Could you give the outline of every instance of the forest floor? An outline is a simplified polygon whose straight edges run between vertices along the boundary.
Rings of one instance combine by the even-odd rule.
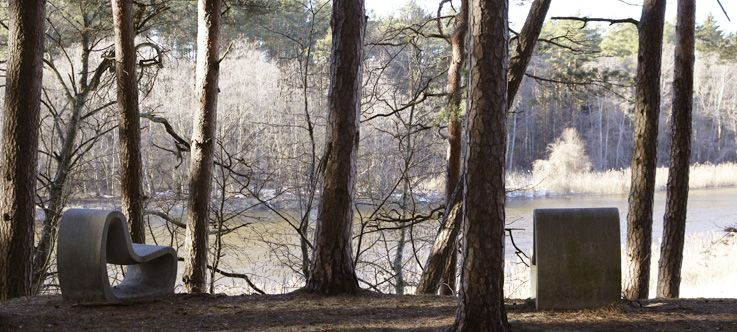
[[[182,331],[203,330],[270,331],[431,331],[445,329],[453,322],[456,303],[455,297],[429,296],[398,296],[369,294],[358,296],[320,297],[306,294],[223,296],[177,294],[167,298],[142,302],[114,305],[84,306],[64,302],[60,296],[44,296],[16,299],[0,304],[0,331],[29,330],[77,331],[84,330],[177,330]],[[535,311],[531,301],[507,301],[508,319],[515,331],[546,331],[550,330],[581,331],[599,330],[607,331],[663,330],[737,331],[737,299],[690,299],[668,300],[655,299],[636,303],[623,303],[595,310],[557,311]]]

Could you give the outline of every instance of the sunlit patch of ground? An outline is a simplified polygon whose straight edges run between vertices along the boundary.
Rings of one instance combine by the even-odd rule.
[[[446,328],[452,323],[456,305],[455,297],[427,296],[398,296],[367,294],[359,296],[319,297],[301,294],[258,296],[219,296],[179,294],[165,299],[124,305],[76,306],[65,302],[58,296],[46,296],[13,300],[0,305],[0,330],[52,330],[56,331],[101,330],[182,330],[297,331],[432,331]],[[656,330],[737,330],[737,299],[685,299],[681,300],[651,300],[640,303],[619,303],[603,309],[554,312],[537,312],[530,301],[508,301],[509,319],[514,330],[530,331],[545,330],[603,330],[607,331]]]

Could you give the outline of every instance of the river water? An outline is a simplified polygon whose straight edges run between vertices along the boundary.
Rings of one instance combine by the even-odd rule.
[[[688,297],[737,297],[737,288],[732,286],[737,278],[737,236],[725,243],[723,229],[737,224],[737,188],[691,190],[689,197],[681,295]],[[220,267],[228,271],[247,274],[260,287],[270,293],[288,292],[305,284],[301,276],[298,238],[292,228],[285,222],[277,219],[267,211],[262,211],[252,224],[224,237],[224,248]],[[507,227],[521,229],[513,231],[515,243],[529,256],[532,245],[532,212],[538,208],[568,208],[613,207],[620,209],[620,231],[623,249],[626,236],[627,195],[571,195],[527,198],[510,198],[507,202]],[[359,278],[383,285],[381,291],[393,292],[391,265],[396,253],[397,231],[385,233],[373,233],[364,240],[362,250],[372,245],[370,250],[363,251],[360,262],[356,267]],[[406,279],[409,283],[406,292],[413,292],[412,285],[418,278],[435,234],[437,223],[431,222],[416,226],[412,234],[415,243],[405,245],[403,267]],[[505,293],[511,297],[525,298],[529,293],[529,270],[515,254],[510,241],[507,237]],[[653,253],[651,271],[651,290],[655,289],[654,284],[657,274],[657,263],[665,203],[665,192],[660,192],[655,195],[653,222]],[[242,280],[230,278],[218,278],[215,291],[236,294],[252,291]],[[183,238],[181,233],[173,239],[159,229],[159,243],[181,246]],[[165,224],[160,221],[155,223],[161,229]],[[180,263],[180,273],[184,269]]]
[[[577,208],[614,207],[619,209],[620,219],[620,233],[623,246],[626,238],[626,223],[628,199],[627,195],[577,195],[529,198],[508,198],[506,211],[508,227],[525,229],[522,231],[514,231],[514,241],[523,250],[527,252],[532,246],[532,210],[542,208]],[[725,227],[737,225],[737,188],[724,188],[720,189],[692,190],[689,193],[686,233],[689,234],[720,231]],[[665,210],[666,192],[657,192],[655,196],[653,218],[653,242],[660,242],[663,230],[663,217]],[[513,253],[508,250],[506,258],[513,258]]]
[[[682,272],[681,297],[690,297],[737,298],[737,289],[733,286],[737,280],[737,236],[730,236],[723,232],[724,228],[737,225],[737,188],[721,188],[719,189],[691,190],[689,196],[684,254]],[[525,229],[514,233],[514,239],[519,248],[529,254],[532,243],[532,211],[538,208],[569,208],[614,207],[619,209],[622,250],[622,261],[623,281],[627,276],[626,261],[624,257],[626,239],[627,195],[572,195],[554,197],[509,199],[507,203],[507,213],[508,227]],[[650,297],[655,297],[659,252],[663,229],[663,217],[665,210],[666,192],[659,192],[655,194],[653,220],[653,240],[651,266]],[[526,297],[529,270],[520,264],[508,263],[521,261],[516,257],[508,237],[506,250],[507,266],[507,275],[505,291],[513,297]]]

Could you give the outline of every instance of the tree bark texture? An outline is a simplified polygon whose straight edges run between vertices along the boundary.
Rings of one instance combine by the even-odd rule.
[[[0,211],[2,218],[0,222],[0,300],[29,295],[31,288],[32,261],[31,256],[34,241],[35,197],[39,122],[43,67],[45,4],[45,0],[10,0],[8,4],[9,23],[7,64],[5,94],[5,111],[3,115],[2,140],[2,152],[0,162]]]
[[[307,281],[306,289],[312,292],[326,294],[354,293],[359,290],[352,253],[353,200],[356,172],[356,163],[359,138],[359,121],[362,81],[362,48],[366,21],[363,0],[334,0],[331,20],[332,34],[332,42],[330,72],[330,82],[328,94],[328,121],[326,132],[325,152],[320,165],[324,174],[314,242],[314,250],[311,267],[311,274]]]
[[[676,44],[674,54],[674,65],[673,98],[671,127],[672,131],[672,142],[670,154],[671,162],[667,187],[666,211],[664,217],[663,240],[661,246],[661,253],[659,262],[657,296],[667,298],[677,298],[679,295],[685,231],[689,183],[689,163],[691,148],[694,66],[695,28],[695,0],[679,0],[676,31]]]
[[[462,210],[463,182],[460,182],[453,196],[446,206],[442,222],[434,241],[433,246],[425,264],[425,268],[415,291],[416,294],[435,294],[438,290],[439,286],[442,282],[443,274],[446,273],[447,265],[452,264],[450,257],[456,254],[454,249],[456,240],[460,231],[462,220]]]
[[[549,8],[552,0],[534,0],[532,4],[524,25],[517,39],[517,45],[514,54],[510,60],[509,71],[508,100],[508,108],[511,109],[514,99],[524,77],[528,65],[544,23]]]
[[[439,295],[454,295],[456,291],[457,287],[456,281],[458,260],[459,253],[458,250],[459,244],[457,239],[458,235],[458,232],[455,233],[455,238],[450,244],[449,251],[449,255],[446,260],[444,269],[443,270],[443,274],[439,284]],[[457,213],[452,217],[457,218],[454,227],[459,229],[462,222],[462,212],[459,210],[463,207],[459,203]]]
[[[132,17],[132,0],[112,0],[112,8],[115,38],[115,68],[117,87],[117,106],[119,117],[120,162],[122,208],[128,220],[132,241],[138,243],[145,243],[145,232],[143,215],[144,203],[144,197],[142,183],[142,168],[140,146],[140,122],[138,102],[138,92],[136,72],[135,29]]]
[[[448,80],[446,88],[448,95],[448,102],[447,107],[449,119],[448,126],[447,159],[445,193],[447,206],[452,205],[452,197],[461,176],[461,137],[462,133],[461,112],[462,89],[461,76],[466,55],[465,50],[465,41],[468,28],[468,0],[462,0],[460,10],[455,19],[455,27],[450,39],[452,55],[448,71]],[[456,268],[457,264],[456,241],[458,230],[454,230],[454,234],[450,241],[450,255],[442,255],[447,257],[441,264],[446,266],[440,281],[426,293],[435,293],[439,286],[441,295],[449,295],[454,293],[456,288]],[[450,225],[459,229],[460,225],[459,220],[453,220]],[[461,213],[456,213],[454,216],[460,219]]]
[[[519,37],[519,43],[514,55],[511,59],[509,73],[508,108],[512,102],[524,76],[550,4],[551,0],[535,0],[532,4],[525,23]],[[447,277],[451,272],[444,272],[445,276],[441,279],[437,278],[433,274],[444,264],[450,268],[453,267],[453,274],[455,274],[455,264],[444,258],[440,260],[432,256],[439,255],[446,257],[454,257],[448,253],[455,250],[454,242],[449,242],[444,238],[436,238],[431,252],[421,278],[420,287],[416,289],[416,294],[433,294],[444,282],[451,281]],[[449,188],[448,184],[458,181],[460,176],[461,142],[460,138],[462,127],[459,122],[450,121],[448,129],[448,168],[446,180],[446,195],[456,187]],[[454,77],[450,74],[459,74],[462,69],[462,60],[466,57],[464,53],[455,73],[453,66],[456,62],[452,62],[449,71],[448,93],[452,92],[451,83]],[[445,227],[461,227],[461,221],[444,221],[441,230]],[[441,287],[441,293],[448,293],[449,287]],[[456,87],[460,87],[460,77],[454,83]],[[462,97],[460,88],[457,93],[457,99]],[[454,181],[450,176],[452,174],[458,174]],[[464,9],[463,5],[467,2],[463,1],[461,9],[462,13]],[[457,56],[454,48],[453,59]],[[462,213],[458,212],[457,217],[461,217]],[[460,51],[464,51],[462,42]],[[454,95],[450,93],[451,102]],[[457,105],[459,111],[460,99]],[[450,172],[456,169],[458,173]],[[459,230],[453,230],[457,235]],[[452,46],[455,40],[451,39]],[[464,26],[467,30],[467,22]],[[458,31],[458,25],[454,37]],[[459,40],[464,40],[465,36]]]
[[[633,154],[631,163],[632,177],[628,203],[629,207],[627,221],[627,254],[629,277],[625,285],[624,296],[629,299],[642,299],[648,297],[649,289],[653,212],[657,149],[658,121],[660,102],[661,51],[666,0],[646,0],[643,5],[641,18],[639,22],[639,41],[637,79],[636,84],[635,125],[633,137]]]
[[[465,174],[464,178],[463,239],[463,269],[461,279],[459,305],[452,331],[509,331],[504,303],[503,286],[504,282],[505,168],[508,56],[508,0],[480,0],[471,2],[469,25],[470,30],[467,129],[465,133],[466,151],[464,158]]]
[[[184,285],[190,293],[200,293],[207,292],[207,265],[208,243],[209,208],[213,162],[214,145],[217,113],[219,62],[219,36],[221,5],[221,0],[198,0],[197,62],[196,73],[197,109],[193,118],[193,132],[191,148],[190,182],[189,187],[190,194],[187,207],[187,223],[185,243],[185,268],[183,276]]]

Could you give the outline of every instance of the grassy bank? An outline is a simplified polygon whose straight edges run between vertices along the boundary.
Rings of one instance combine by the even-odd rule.
[[[546,174],[536,174],[532,172],[509,172],[507,176],[507,188],[518,194],[531,195],[572,194],[628,194],[631,177],[631,173],[629,169],[616,170],[573,172],[546,172]],[[700,164],[692,165],[690,169],[690,178],[689,185],[691,189],[701,189],[731,187],[737,186],[737,163],[723,163],[721,164]],[[656,179],[656,190],[663,192],[666,188],[668,177],[668,167],[657,168]]]

